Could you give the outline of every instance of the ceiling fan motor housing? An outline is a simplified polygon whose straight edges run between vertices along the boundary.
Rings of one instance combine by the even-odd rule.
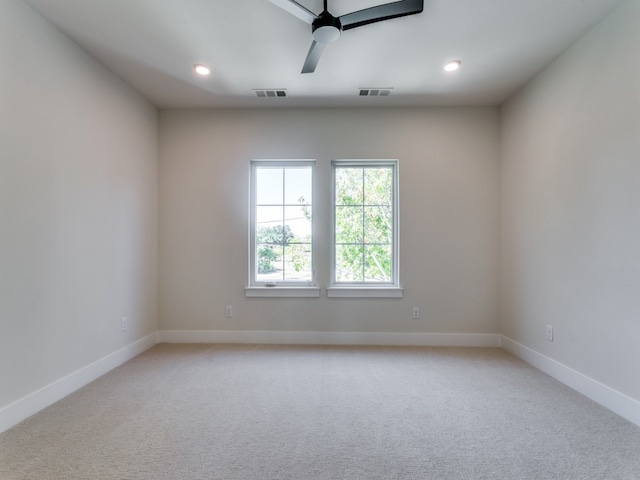
[[[294,0],[269,0],[273,3],[297,17],[306,23],[312,25],[312,35],[313,41],[306,58],[301,73],[305,74],[314,72],[324,49],[327,44],[334,42],[339,38],[343,30],[349,30],[378,22],[420,13],[424,10],[424,0],[398,0],[359,10],[335,17],[328,11],[328,0],[324,0],[324,9],[318,16]]]
[[[312,22],[312,33],[313,39],[317,42],[326,44],[327,43],[331,43],[337,40],[340,36],[342,28],[341,21],[325,10]]]

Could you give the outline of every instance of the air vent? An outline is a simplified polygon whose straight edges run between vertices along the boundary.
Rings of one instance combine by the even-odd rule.
[[[359,88],[359,96],[389,96],[394,88],[386,87],[384,88]]]
[[[256,96],[262,98],[283,98],[288,96],[286,89],[254,89]]]

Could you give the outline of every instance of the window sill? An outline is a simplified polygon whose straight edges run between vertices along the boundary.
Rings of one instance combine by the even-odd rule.
[[[318,298],[320,295],[320,287],[287,287],[278,286],[274,287],[245,287],[245,297],[264,298]]]
[[[335,298],[403,298],[403,289],[399,287],[331,287],[327,289],[327,296]]]

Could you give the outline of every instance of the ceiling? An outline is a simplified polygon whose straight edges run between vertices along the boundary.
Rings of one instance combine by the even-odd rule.
[[[373,24],[343,32],[339,40],[327,46],[314,74],[300,74],[311,40],[311,26],[266,0],[25,0],[28,4],[109,69],[160,108],[394,106],[436,106],[499,105],[604,17],[624,0],[424,0],[424,13]],[[329,0],[329,11],[335,16],[385,3],[391,0]],[[358,88],[393,87],[389,97],[358,97]],[[253,89],[287,89],[287,98],[257,98]],[[192,72],[195,63],[204,63],[212,68],[211,76],[202,78]],[[306,8],[318,14],[322,9],[322,0],[297,0]],[[462,67],[455,73],[443,72],[443,64],[453,59],[462,60]]]

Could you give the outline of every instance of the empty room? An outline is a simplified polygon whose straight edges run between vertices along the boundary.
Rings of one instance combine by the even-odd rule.
[[[152,479],[289,480],[324,479],[640,479],[640,23],[640,0],[59,0],[0,0],[0,480]]]

